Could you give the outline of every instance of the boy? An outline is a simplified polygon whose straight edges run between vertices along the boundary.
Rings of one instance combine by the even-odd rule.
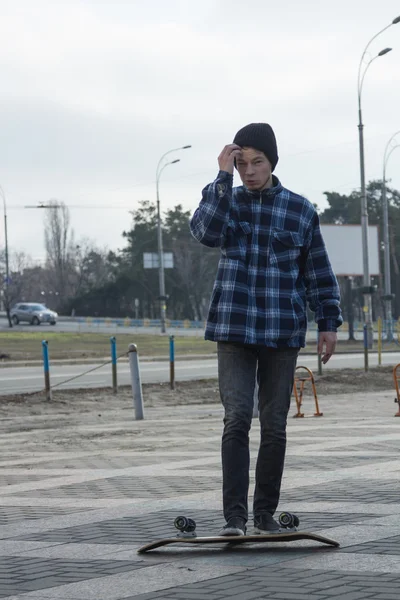
[[[198,241],[207,246],[221,248],[221,256],[211,299],[205,334],[205,338],[218,343],[218,370],[220,394],[225,413],[222,441],[223,505],[226,523],[219,535],[245,535],[248,516],[249,458],[249,432],[251,425],[256,376],[259,386],[259,407],[261,439],[257,462],[253,510],[255,531],[262,534],[279,532],[279,526],[273,517],[278,505],[286,448],[286,425],[299,349],[304,346],[307,324],[306,301],[314,312],[319,331],[319,353],[324,353],[322,360],[325,364],[333,354],[336,343],[336,332],[342,321],[338,283],[332,270],[320,230],[317,212],[308,200],[284,188],[273,172],[279,160],[275,136],[271,126],[265,123],[252,123],[238,131],[232,144],[225,146],[218,159],[219,171],[216,180],[204,188],[201,202],[190,221],[191,232]],[[243,186],[233,188],[233,166],[238,170]]]

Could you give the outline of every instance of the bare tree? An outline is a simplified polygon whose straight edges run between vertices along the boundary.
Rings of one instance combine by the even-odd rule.
[[[192,318],[200,320],[204,319],[207,313],[208,304],[212,289],[219,258],[219,250],[205,248],[199,244],[193,239],[178,241],[174,246],[174,266],[180,281],[180,286],[184,291],[191,308]]]
[[[79,295],[86,292],[95,287],[100,287],[109,281],[110,277],[110,269],[107,258],[108,254],[108,249],[97,247],[93,241],[87,238],[82,238],[75,247],[74,262],[74,295]]]
[[[23,251],[10,253],[10,265],[9,282],[7,287],[8,303],[11,310],[12,305],[18,302],[27,302],[34,301],[38,302],[40,298],[40,289],[43,269],[39,266],[35,265],[31,257]],[[4,262],[4,253],[0,252],[0,273],[2,269],[2,262]],[[5,286],[4,281],[0,285],[0,291],[4,297]]]
[[[52,272],[52,283],[53,291],[58,293],[59,300],[64,301],[70,293],[69,284],[73,267],[74,257],[74,236],[73,231],[70,226],[70,217],[68,208],[65,203],[56,200],[52,200],[49,206],[46,207],[46,211],[44,229],[47,268]]]
[[[14,304],[19,301],[30,301],[29,292],[26,285],[27,281],[27,277],[25,276],[25,272],[33,267],[33,262],[30,256],[22,251],[17,252],[12,252],[10,259],[10,266],[11,280],[9,288],[10,301],[10,305]]]

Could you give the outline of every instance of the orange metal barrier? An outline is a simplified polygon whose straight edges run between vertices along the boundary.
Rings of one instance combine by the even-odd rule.
[[[396,392],[396,396],[395,401],[399,405],[399,409],[397,413],[393,416],[397,417],[400,417],[400,394],[399,383],[398,381],[400,376],[397,373],[397,371],[400,367],[400,363],[393,368],[393,375]]]
[[[312,371],[308,368],[304,366],[298,366],[295,370],[304,369],[308,374],[308,376],[305,375],[298,377],[295,376],[294,383],[294,391],[296,402],[297,408],[297,412],[294,416],[294,418],[303,418],[305,414],[301,412],[305,383],[310,380],[314,396],[316,408],[316,412],[314,414],[315,417],[319,417],[323,416],[319,409],[318,401],[314,377]],[[297,387],[299,383],[299,391]]]

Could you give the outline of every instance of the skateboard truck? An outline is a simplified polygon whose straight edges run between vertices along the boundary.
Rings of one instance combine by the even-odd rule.
[[[291,513],[287,512],[282,512],[279,516],[278,520],[282,528],[287,529],[297,530],[297,528],[299,525],[299,518],[295,515]]]
[[[192,519],[188,518],[184,516],[178,516],[174,521],[175,528],[179,530],[177,537],[188,538],[196,537],[195,528],[196,530],[196,522]]]

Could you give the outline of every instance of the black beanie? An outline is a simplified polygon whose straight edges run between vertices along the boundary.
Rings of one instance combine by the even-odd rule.
[[[275,135],[271,126],[266,123],[252,123],[240,129],[232,142],[242,147],[251,147],[263,152],[266,155],[272,166],[272,170],[273,172],[279,160]]]

